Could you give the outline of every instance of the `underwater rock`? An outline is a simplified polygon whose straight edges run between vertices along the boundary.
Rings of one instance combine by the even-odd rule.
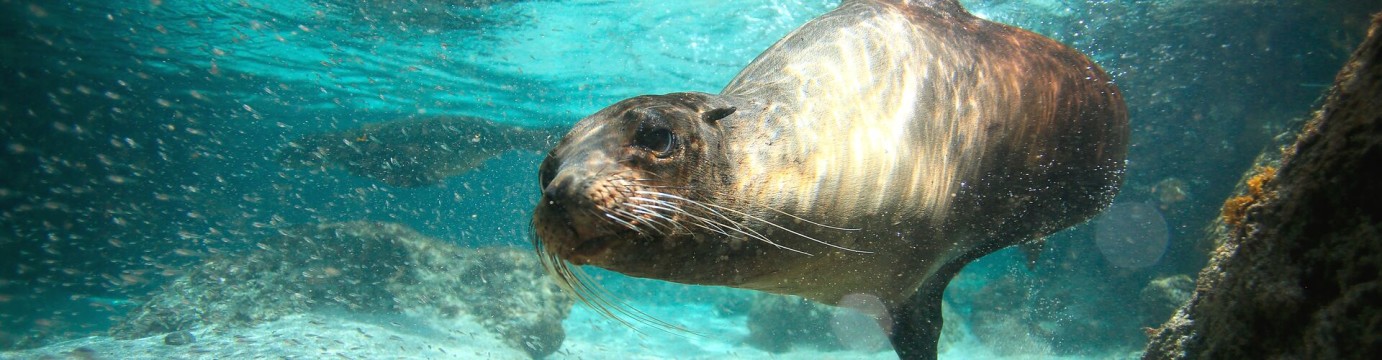
[[[565,128],[525,128],[472,117],[453,116],[447,117],[415,118],[368,124],[360,128],[308,135],[292,141],[280,151],[277,157],[280,164],[289,168],[341,168],[354,175],[401,187],[418,187],[434,185],[448,178],[478,167],[485,161],[508,151],[521,149],[542,152],[551,149],[565,132]]]
[[[432,243],[426,245],[444,247],[448,249],[422,249],[412,259],[419,282],[413,284],[394,282],[389,285],[400,308],[413,315],[454,319],[465,313],[473,316],[512,345],[538,358],[559,350],[565,336],[562,322],[569,314],[575,301],[548,277],[532,252],[513,248],[485,248],[468,250],[468,255],[447,243]]]
[[[166,335],[163,339],[165,345],[178,346],[190,344],[195,342],[195,337],[191,332],[185,331],[176,331]]]
[[[831,333],[830,323],[832,307],[814,302],[798,297],[763,293],[755,295],[747,315],[747,324],[750,334],[746,341],[750,345],[763,350],[776,353],[787,352],[798,346],[810,346],[820,350],[836,350],[844,348]]]
[[[1260,185],[1260,190],[1226,206],[1241,207],[1242,218],[1230,224],[1208,266],[1201,271],[1193,298],[1169,321],[1153,332],[1144,359],[1214,358],[1247,359],[1274,358],[1370,358],[1382,352],[1382,307],[1375,305],[1382,292],[1382,216],[1382,188],[1376,179],[1382,178],[1382,17],[1374,17],[1367,38],[1340,72],[1323,105],[1282,158],[1280,169],[1249,177]]]
[[[1194,289],[1194,281],[1190,276],[1181,274],[1157,278],[1151,281],[1140,291],[1140,302],[1141,314],[1151,320],[1152,323],[1159,323],[1170,317],[1177,309],[1189,300]]]
[[[794,296],[759,293],[752,296],[747,316],[748,337],[745,341],[751,346],[762,350],[779,354],[803,348],[808,348],[820,351],[831,351],[847,349],[861,351],[881,351],[891,349],[886,336],[877,328],[873,319],[856,311],[822,304]],[[968,331],[964,320],[947,301],[941,305],[944,325],[938,346],[939,352],[945,352],[953,344],[962,340]],[[860,326],[858,319],[868,320],[870,326]]]
[[[359,314],[403,314],[439,321],[472,317],[511,345],[539,358],[558,349],[565,336],[561,323],[575,302],[550,280],[530,252],[511,248],[465,249],[422,235],[397,223],[349,222],[290,227],[281,231],[281,235],[256,244],[259,248],[248,255],[212,258],[171,283],[112,329],[112,337],[133,339],[206,325],[221,327],[248,327],[296,314],[340,309]]]
[[[956,300],[963,296],[966,300],[957,304],[968,311],[969,329],[974,338],[995,356],[1010,357],[1039,356],[1063,356],[1097,358],[1110,358],[1131,350],[1125,344],[1146,338],[1136,330],[1136,312],[1129,308],[1129,304],[1135,304],[1135,297],[1127,299],[1117,294],[1117,289],[1093,279],[1100,277],[1090,273],[1083,276],[1049,279],[1019,274],[985,279],[982,287],[977,289],[955,289],[966,292],[956,294]],[[1109,309],[1127,309],[1111,313]]]
[[[973,335],[997,355],[1042,354],[1052,354],[1052,346],[1047,340],[1048,334],[1041,334],[1037,331],[1043,322],[1034,315],[1038,311],[1027,302],[1032,286],[1011,278],[999,278],[989,283],[972,296],[972,311],[968,317]]]

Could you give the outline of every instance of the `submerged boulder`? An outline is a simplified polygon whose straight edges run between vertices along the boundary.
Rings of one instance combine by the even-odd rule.
[[[1149,332],[1153,337],[1145,352],[1145,359],[1371,358],[1382,352],[1382,308],[1376,305],[1382,293],[1382,191],[1377,179],[1382,178],[1382,17],[1374,17],[1367,38],[1336,78],[1324,104],[1281,158],[1279,169],[1263,168],[1248,177],[1245,195],[1229,199],[1224,208],[1226,231],[1216,243],[1220,244],[1207,267],[1201,271],[1192,299],[1162,326]]]
[[[473,320],[484,325],[510,345],[538,358],[558,350],[565,336],[561,321],[567,317],[574,301],[547,276],[532,252],[509,248],[466,249],[431,238],[399,224],[368,222],[348,222],[296,226],[282,230],[278,236],[262,241],[249,254],[211,258],[168,285],[112,329],[113,337],[128,339],[157,335],[206,325],[218,327],[248,327],[297,314],[324,311],[343,311],[359,314],[405,314],[445,326],[448,319]]]
[[[769,352],[780,353],[789,351],[796,347],[806,346],[821,350],[837,350],[843,348],[838,340],[831,334],[830,321],[833,307],[817,303],[798,297],[763,293],[755,295],[747,315],[747,326],[749,330],[749,336],[745,341],[750,345]]]

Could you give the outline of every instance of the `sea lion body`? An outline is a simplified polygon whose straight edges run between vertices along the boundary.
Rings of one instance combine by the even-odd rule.
[[[876,297],[890,310],[892,343],[904,358],[933,358],[940,327],[940,296],[951,277],[973,259],[1011,245],[1032,241],[1091,218],[1110,202],[1121,183],[1128,137],[1126,109],[1118,89],[1098,66],[1074,50],[1036,34],[971,16],[952,0],[909,1],[854,0],[807,23],[762,53],[718,94],[686,93],[638,97],[619,102],[582,120],[549,155],[540,173],[543,196],[534,217],[539,249],[554,263],[590,264],[631,275],[687,283],[731,286],[801,296],[832,304],[858,293]]]

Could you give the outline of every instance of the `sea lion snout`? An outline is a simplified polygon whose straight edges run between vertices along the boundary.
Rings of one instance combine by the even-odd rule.
[[[610,239],[621,231],[614,226],[602,215],[625,194],[608,181],[601,179],[604,175],[577,167],[556,171],[554,175],[544,175],[542,197],[534,217],[537,234],[549,251],[578,264],[592,263],[613,244]]]

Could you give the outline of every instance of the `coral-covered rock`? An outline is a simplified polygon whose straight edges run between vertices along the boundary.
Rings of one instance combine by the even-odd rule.
[[[1230,205],[1241,208],[1241,218],[1231,223],[1208,266],[1202,270],[1192,300],[1154,334],[1144,356],[1148,359],[1172,359],[1191,358],[1226,359],[1302,358],[1309,359],[1371,358],[1382,352],[1382,307],[1375,305],[1382,292],[1382,197],[1378,179],[1382,177],[1382,17],[1374,17],[1367,38],[1338,75],[1324,105],[1282,158],[1280,169],[1258,178],[1260,191]]]
[[[1189,275],[1178,274],[1158,278],[1148,283],[1140,292],[1140,307],[1144,316],[1157,323],[1164,321],[1172,315],[1178,308],[1189,300],[1194,290],[1194,281]]]
[[[256,244],[258,248],[246,255],[218,257],[207,261],[171,283],[111,330],[116,338],[138,338],[206,325],[244,328],[295,314],[340,309],[362,314],[403,313],[444,323],[446,319],[468,315],[491,329],[509,344],[538,358],[558,349],[565,336],[560,322],[567,317],[574,301],[549,279],[532,253],[510,248],[465,249],[420,234],[404,226],[390,223],[352,222],[297,226],[282,230],[280,235]]]

